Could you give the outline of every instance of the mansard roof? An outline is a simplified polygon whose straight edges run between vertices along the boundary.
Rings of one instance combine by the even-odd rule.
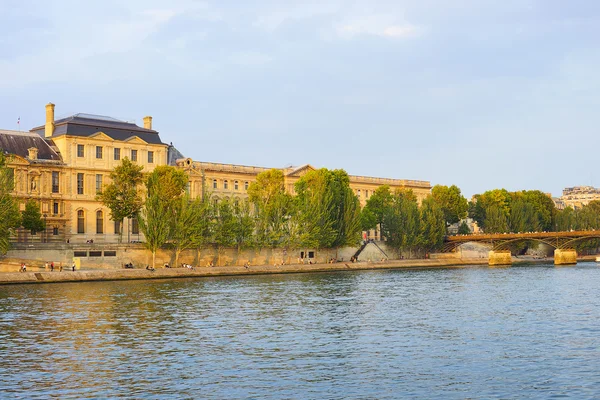
[[[96,115],[79,113],[55,121],[55,128],[52,137],[65,135],[74,136],[89,137],[99,132],[102,132],[114,140],[125,141],[133,136],[137,136],[144,141],[151,144],[163,144],[157,131],[140,127],[134,123],[123,121],[111,117]],[[45,125],[34,127],[31,131],[43,137],[44,135]]]
[[[61,162],[61,159],[55,150],[53,150],[49,143],[37,134],[35,133],[7,130],[0,130],[0,147],[5,154],[10,154],[19,156],[25,159],[28,159],[30,147],[38,149],[37,160],[29,160],[32,162]]]

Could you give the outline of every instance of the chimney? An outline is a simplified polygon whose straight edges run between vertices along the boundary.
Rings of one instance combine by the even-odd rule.
[[[46,104],[46,114],[45,133],[45,137],[48,138],[52,136],[54,131],[55,126],[54,121],[54,111],[55,105],[51,103]]]
[[[152,118],[151,116],[147,116],[143,118],[144,124],[144,128],[147,129],[152,129]]]

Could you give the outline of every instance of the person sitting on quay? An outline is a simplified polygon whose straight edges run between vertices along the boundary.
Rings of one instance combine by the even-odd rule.
[[[171,268],[168,262],[164,264],[164,268]]]
[[[19,272],[26,272],[26,264],[23,262],[22,261],[20,268],[19,267]]]
[[[155,268],[148,265],[146,266],[146,270],[153,271],[155,271]]]

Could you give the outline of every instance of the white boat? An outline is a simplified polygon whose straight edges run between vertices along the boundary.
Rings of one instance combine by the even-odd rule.
[[[597,263],[600,263],[600,256],[597,256],[595,260]]]

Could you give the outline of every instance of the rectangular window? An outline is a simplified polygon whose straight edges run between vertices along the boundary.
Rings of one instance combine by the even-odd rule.
[[[135,218],[134,217],[131,221],[131,228],[132,234],[139,234],[139,224],[137,219]]]
[[[107,257],[116,257],[116,251],[106,251],[105,249],[104,254],[104,256]]]
[[[153,151],[148,151],[148,163],[153,163],[154,157]]]
[[[77,157],[84,157],[84,145],[80,144],[78,144],[77,147]]]
[[[103,176],[100,174],[96,174],[96,193],[98,194],[102,192]]]
[[[57,227],[53,227],[53,235],[56,236],[59,234],[59,228]]]
[[[87,251],[74,251],[74,257],[87,257]]]
[[[59,172],[55,171],[53,171],[52,174],[52,193],[59,193]]]
[[[101,257],[102,255],[102,251],[90,251],[89,253],[89,257]]]
[[[103,157],[103,148],[100,146],[96,146],[96,158],[98,159],[102,159]]]
[[[77,176],[77,194],[83,194],[84,192],[84,174],[82,173],[78,173]]]
[[[53,205],[53,214],[55,215],[59,214],[59,204],[58,202],[54,202]]]
[[[114,160],[118,161],[119,159],[120,161],[120,148],[114,148]]]
[[[114,221],[114,233],[116,234],[120,234],[120,221]]]
[[[137,150],[131,150],[131,160],[133,161],[137,161]]]

